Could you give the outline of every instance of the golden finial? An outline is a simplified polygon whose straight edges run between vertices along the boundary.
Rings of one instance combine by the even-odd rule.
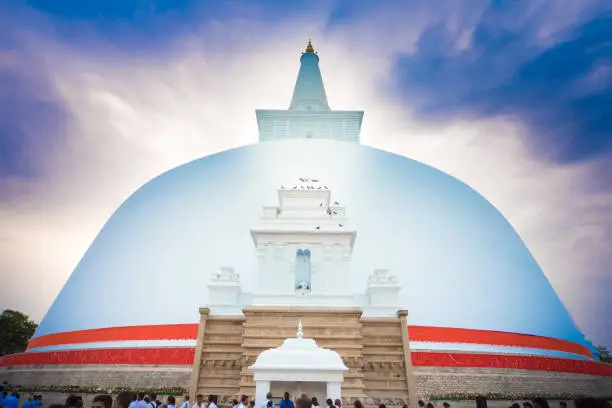
[[[312,45],[311,41],[309,38],[308,44],[306,50],[307,53],[314,53],[314,49]]]

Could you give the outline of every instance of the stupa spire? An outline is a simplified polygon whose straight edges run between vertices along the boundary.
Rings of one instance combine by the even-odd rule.
[[[301,64],[294,90],[292,101],[289,110],[319,111],[324,110],[330,110],[327,99],[321,73],[319,67],[319,57],[315,52],[311,41],[309,40],[306,50],[302,55],[300,60]]]
[[[310,39],[309,38],[308,44],[306,48],[306,53],[313,53],[315,52]]]
[[[288,110],[256,110],[260,141],[292,139],[322,139],[344,141],[359,143],[359,137],[364,111],[331,110],[328,104],[326,93],[319,67],[319,57],[313,45],[309,39],[306,47],[300,58],[301,64],[295,85],[290,106]]]

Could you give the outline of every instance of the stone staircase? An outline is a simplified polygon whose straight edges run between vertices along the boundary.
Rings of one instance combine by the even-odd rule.
[[[393,398],[407,401],[408,392],[405,371],[400,318],[374,319],[363,319],[361,309],[332,309],[260,307],[250,307],[244,310],[244,317],[207,317],[204,329],[198,379],[195,392],[205,395],[214,394],[224,399],[237,398],[242,394],[255,396],[255,386],[252,374],[248,368],[264,350],[280,346],[285,339],[296,335],[298,322],[302,321],[305,338],[313,338],[319,346],[331,349],[339,353],[349,370],[345,375],[342,390],[343,397],[349,400],[371,398]]]
[[[402,328],[399,318],[386,319],[362,319],[362,335],[364,363],[363,371],[366,393],[369,398],[380,399],[403,399],[408,402],[408,391],[402,337]]]
[[[244,318],[220,317],[207,317],[202,344],[201,360],[196,390],[196,394],[208,395],[213,394],[221,396],[230,396],[237,397],[240,391],[239,381],[242,364],[242,335]]]

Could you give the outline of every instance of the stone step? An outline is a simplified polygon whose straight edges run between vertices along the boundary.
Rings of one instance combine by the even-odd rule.
[[[227,339],[225,340],[221,339],[219,340],[204,340],[203,344],[208,345],[219,345],[236,346],[241,347],[242,343],[241,339]]]
[[[374,356],[380,355],[381,356],[401,356],[403,362],[403,355],[404,357],[403,349],[397,348],[399,349],[393,350],[373,350],[366,348],[363,349],[362,353],[363,355]]]

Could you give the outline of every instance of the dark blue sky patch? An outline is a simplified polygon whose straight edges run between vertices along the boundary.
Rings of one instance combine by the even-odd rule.
[[[579,161],[610,152],[612,148],[612,29],[612,15],[604,14],[555,35],[558,41],[547,48],[539,43],[536,38],[544,13],[539,11],[523,17],[505,2],[494,2],[474,29],[470,48],[464,51],[455,49],[449,42],[458,33],[449,33],[443,25],[431,26],[422,33],[417,54],[400,58],[398,62],[400,91],[415,106],[417,114],[426,120],[450,120],[453,116],[484,117],[502,114],[514,115],[531,130],[527,141],[542,158],[564,163]]]
[[[44,169],[43,160],[56,145],[64,141],[65,129],[67,118],[67,111],[46,77],[36,66],[37,62],[33,61],[31,65],[13,69],[0,66],[0,178],[11,177],[37,177],[43,175]]]

